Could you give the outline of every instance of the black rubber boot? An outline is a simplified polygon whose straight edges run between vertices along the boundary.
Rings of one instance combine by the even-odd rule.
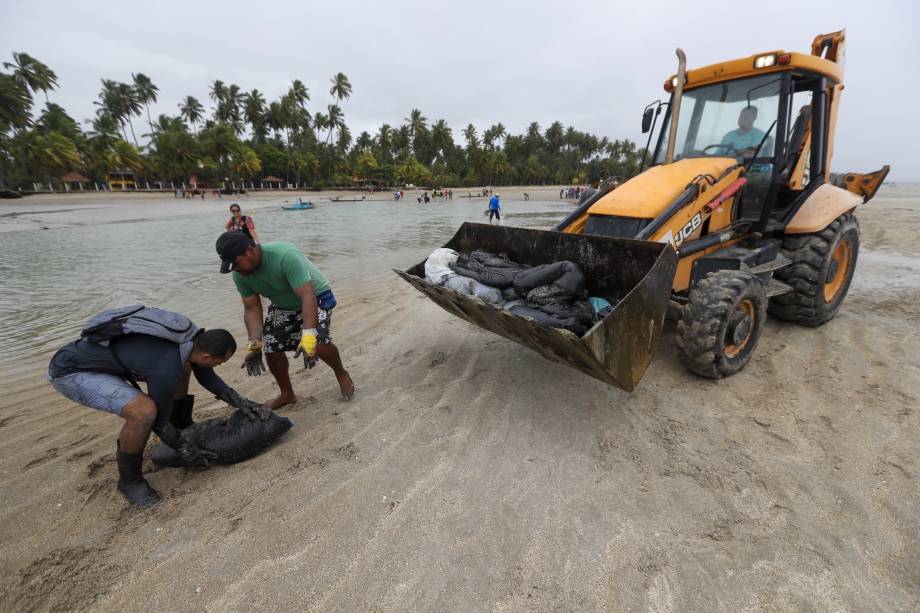
[[[143,452],[130,454],[122,452],[119,443],[117,453],[117,462],[119,477],[117,488],[132,504],[144,508],[151,507],[159,503],[163,498],[151,487],[143,477],[142,470]]]
[[[194,423],[192,419],[192,412],[194,401],[194,395],[188,395],[183,398],[175,401],[174,400],[170,416],[170,423],[177,429],[181,430],[190,426]]]

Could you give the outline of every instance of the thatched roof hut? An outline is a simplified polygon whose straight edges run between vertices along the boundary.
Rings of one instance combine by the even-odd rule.
[[[90,179],[74,171],[72,171],[65,174],[61,179],[61,181],[64,185],[65,190],[69,191],[74,189],[83,190],[84,188],[84,184],[91,183]]]

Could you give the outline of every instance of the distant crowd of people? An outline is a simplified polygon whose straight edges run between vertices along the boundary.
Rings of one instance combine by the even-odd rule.
[[[203,201],[205,198],[205,190],[191,189],[180,188],[175,190],[175,198],[180,199],[192,199],[195,197],[200,195],[200,197]]]
[[[566,188],[562,188],[560,191],[560,199],[570,199],[579,200],[584,192],[589,188],[585,186],[571,186]]]
[[[430,195],[426,189],[421,195],[417,196],[417,202],[428,204],[432,199],[453,200],[453,191],[449,189],[445,190],[433,190]],[[405,192],[401,190],[398,190],[393,193],[394,200],[399,201],[405,197]]]

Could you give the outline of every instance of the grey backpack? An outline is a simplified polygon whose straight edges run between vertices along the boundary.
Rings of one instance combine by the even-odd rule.
[[[107,347],[112,339],[131,334],[143,334],[168,340],[181,345],[193,339],[200,330],[186,317],[178,313],[137,304],[105,310],[90,318],[86,323],[81,333],[81,338]]]

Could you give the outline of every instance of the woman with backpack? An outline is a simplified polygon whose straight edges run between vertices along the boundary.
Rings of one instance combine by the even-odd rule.
[[[226,231],[234,230],[242,232],[257,243],[260,243],[252,218],[241,214],[241,209],[239,203],[235,203],[230,206],[230,211],[232,215],[230,219],[225,226]]]

